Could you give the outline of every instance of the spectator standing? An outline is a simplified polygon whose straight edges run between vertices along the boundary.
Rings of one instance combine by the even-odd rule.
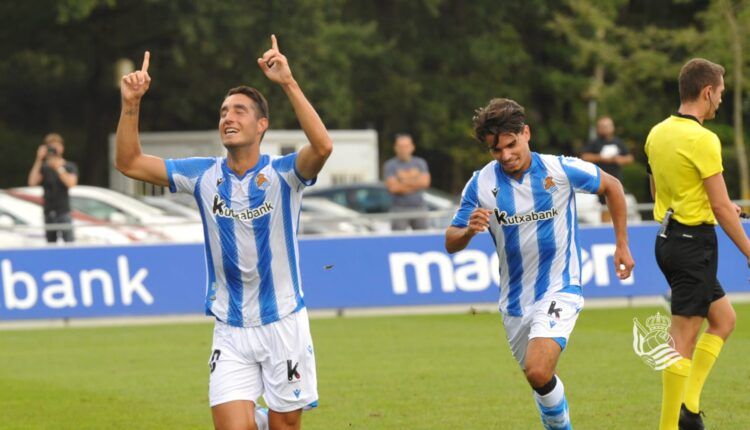
[[[415,146],[412,137],[407,134],[400,134],[395,137],[394,150],[396,156],[388,160],[384,166],[384,175],[386,187],[393,197],[392,211],[396,213],[426,211],[427,209],[424,201],[423,190],[430,186],[431,178],[426,161],[419,157],[413,156]],[[416,218],[396,219],[392,222],[392,230],[404,230],[410,227],[414,230],[427,229],[427,219],[423,217]]]
[[[38,148],[36,158],[28,176],[28,186],[42,185],[43,189],[43,203],[46,237],[48,243],[55,243],[61,238],[66,242],[74,242],[74,237],[71,216],[69,189],[78,183],[78,169],[76,164],[63,158],[64,150],[64,141],[61,135],[56,133],[49,133],[45,137],[42,145]]]
[[[622,182],[622,166],[632,163],[634,158],[620,138],[615,135],[615,126],[611,117],[603,116],[598,119],[596,128],[597,132],[597,138],[590,142],[583,150],[581,157],[584,161],[593,162],[605,172]],[[599,195],[600,202],[603,206],[602,217],[602,222],[608,222],[612,219],[606,208],[605,195]]]

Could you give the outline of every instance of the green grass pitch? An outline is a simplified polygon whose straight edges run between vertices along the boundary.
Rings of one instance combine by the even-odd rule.
[[[304,429],[541,429],[530,391],[510,354],[497,314],[361,317],[311,320],[318,365],[320,408],[303,416]],[[0,331],[0,429],[211,429],[210,411],[207,405],[207,382],[212,324],[200,324]],[[645,366],[632,350],[632,319],[637,316],[641,321],[658,311],[654,308],[584,310],[558,368],[566,388],[575,429],[657,429],[661,391],[661,375]],[[750,304],[737,305],[738,327],[718,361],[704,391],[702,404],[709,429],[750,429]]]

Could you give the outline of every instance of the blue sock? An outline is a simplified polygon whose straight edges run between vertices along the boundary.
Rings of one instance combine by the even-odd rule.
[[[561,380],[555,376],[556,380],[556,385],[550,392],[544,395],[540,395],[535,392],[534,394],[537,406],[540,412],[542,422],[546,430],[572,430],[572,426],[570,422],[568,404],[564,392],[564,387]]]

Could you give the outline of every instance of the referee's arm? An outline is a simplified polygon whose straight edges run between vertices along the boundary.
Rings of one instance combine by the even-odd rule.
[[[712,211],[715,217],[722,228],[729,237],[748,260],[750,266],[750,242],[746,235],[739,219],[739,208],[730,200],[722,173],[718,173],[704,179],[704,186],[709,199]]]

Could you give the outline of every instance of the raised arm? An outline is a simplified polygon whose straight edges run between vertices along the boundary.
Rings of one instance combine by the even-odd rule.
[[[601,180],[600,188],[598,193],[606,195],[607,206],[611,216],[615,234],[616,242],[616,248],[614,258],[616,273],[620,279],[625,279],[629,277],[635,264],[630,251],[629,247],[627,231],[627,206],[623,188],[619,180],[608,174],[600,170]]]
[[[280,52],[276,37],[272,34],[271,39],[272,47],[258,59],[259,66],[267,77],[272,81],[281,85],[292,105],[298,120],[309,142],[300,150],[296,160],[296,168],[300,175],[306,179],[312,179],[318,175],[333,149],[332,141],[323,122],[293,77],[286,57]]]
[[[33,186],[40,185],[43,179],[41,172],[41,167],[43,163],[44,158],[47,154],[47,149],[46,145],[42,145],[38,148],[35,160],[29,172],[27,181],[29,186]]]
[[[139,137],[139,114],[141,100],[149,88],[151,79],[148,73],[150,54],[147,50],[144,55],[142,69],[123,76],[121,83],[122,108],[116,134],[116,143],[115,166],[119,171],[131,178],[162,186],[169,186],[165,163],[163,159],[142,153]]]

